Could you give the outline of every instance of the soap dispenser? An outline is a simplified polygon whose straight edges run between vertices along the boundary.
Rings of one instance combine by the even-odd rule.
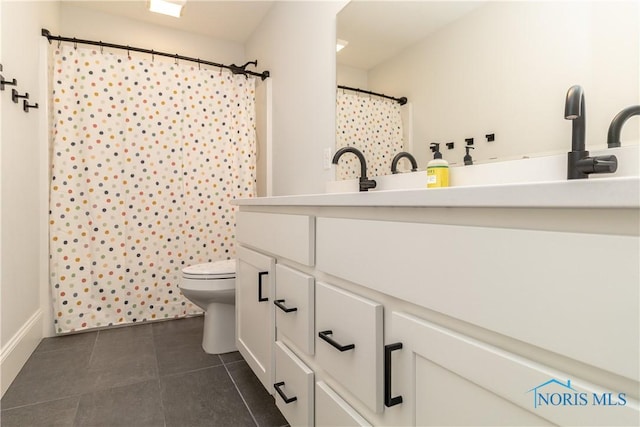
[[[431,143],[430,148],[434,155],[433,160],[429,161],[427,165],[427,188],[449,187],[449,163],[441,157],[442,155],[439,150],[439,143]]]
[[[467,146],[465,147],[466,151],[466,154],[463,159],[464,161],[464,165],[473,165],[473,161],[471,156],[469,152],[470,149],[475,149],[475,148],[471,146]]]

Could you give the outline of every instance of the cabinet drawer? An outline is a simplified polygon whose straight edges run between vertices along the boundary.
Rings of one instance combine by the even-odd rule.
[[[298,348],[312,356],[314,352],[314,278],[279,263],[276,267],[276,296],[274,301],[276,316],[276,327],[278,338],[283,335],[288,339]]]
[[[323,381],[318,381],[315,387],[315,426],[356,427],[369,427],[372,425],[358,413],[345,401]]]
[[[275,361],[276,371],[274,387],[276,392],[275,398],[277,407],[279,408],[283,415],[292,426],[313,426],[314,402],[314,374],[305,364],[296,357],[294,353],[278,340],[275,344]]]
[[[381,413],[382,408],[383,326],[383,309],[382,305],[328,284],[318,282],[316,288],[316,358],[319,365],[372,410]]]
[[[248,212],[238,212],[236,216],[237,226],[237,239],[239,243],[265,252],[292,260],[308,266],[314,265],[315,257],[315,218],[307,215],[279,214]]]

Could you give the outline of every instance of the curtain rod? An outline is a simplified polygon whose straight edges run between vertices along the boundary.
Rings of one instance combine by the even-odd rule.
[[[216,67],[229,69],[234,74],[251,75],[261,77],[262,81],[271,76],[269,71],[257,72],[245,69],[249,64],[257,66],[257,60],[248,62],[241,66],[233,64],[229,65],[221,64],[196,58],[188,57],[176,54],[172,54],[153,50],[98,41],[87,40],[53,35],[46,29],[41,29],[41,35],[47,38],[50,44],[52,40],[85,44],[103,47],[113,48],[126,50],[173,58],[177,60],[182,60],[196,62],[200,64],[208,65]]]
[[[408,101],[407,97],[403,97],[397,98],[383,94],[373,92],[357,88],[347,87],[349,86],[338,85],[338,88],[341,89],[349,90],[357,92],[362,93],[373,95],[393,100],[397,102],[401,105],[405,105]]]

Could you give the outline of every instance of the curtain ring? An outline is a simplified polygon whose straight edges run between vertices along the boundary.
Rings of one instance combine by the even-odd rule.
[[[77,41],[75,37],[73,38],[74,42],[74,50],[77,50]]]
[[[222,75],[222,66],[220,66],[219,71],[219,77],[223,76]]]
[[[155,53],[153,49],[151,50],[152,62],[154,62],[155,58]]]
[[[175,55],[175,64],[176,66],[179,65],[178,60],[178,56],[180,55],[176,54]]]
[[[101,40],[100,42],[99,40],[100,46],[100,53],[103,54],[104,52],[104,47]]]
[[[61,46],[61,40],[58,40],[57,47],[59,50]]]
[[[127,44],[127,54],[128,60],[131,60],[130,52],[130,48]]]
[[[198,68],[199,72],[201,69],[201,62],[200,58],[197,58]]]

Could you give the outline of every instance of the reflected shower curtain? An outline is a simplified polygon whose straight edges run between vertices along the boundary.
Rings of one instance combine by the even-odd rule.
[[[337,94],[336,139],[336,150],[349,145],[358,149],[363,153],[367,163],[367,172],[369,177],[390,174],[392,160],[395,155],[403,150],[403,131],[400,104],[395,101],[383,98],[339,90]],[[354,155],[346,155],[341,158],[337,168],[336,179],[357,179],[360,175],[360,163]]]
[[[217,70],[200,70],[196,64],[165,62],[69,46],[59,46],[54,53],[52,109],[53,137],[50,189],[50,280],[53,296],[56,333],[62,333],[98,327],[186,316],[201,311],[182,296],[178,287],[181,269],[193,264],[235,257],[235,209],[230,203],[234,198],[255,196],[255,130],[254,79]]]

